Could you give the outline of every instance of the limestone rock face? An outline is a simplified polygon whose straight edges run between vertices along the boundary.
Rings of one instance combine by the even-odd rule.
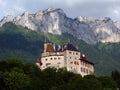
[[[0,22],[0,27],[7,22],[12,22],[14,18],[13,16],[7,15],[9,16],[5,16]]]
[[[34,14],[30,14],[27,12],[25,12],[21,15],[16,17],[8,16],[4,17],[0,22],[0,28],[4,23],[8,22],[12,22],[16,24],[17,25],[21,25],[21,26],[29,28],[29,29],[39,31],[39,30],[47,33],[51,33],[53,34],[60,35],[65,32],[70,34],[90,44],[94,44],[98,42],[120,42],[120,22],[113,22],[110,18],[106,17],[101,19],[92,18],[88,17],[84,17],[80,16],[74,19],[67,17],[63,10],[59,9],[49,8],[43,11],[40,11]]]

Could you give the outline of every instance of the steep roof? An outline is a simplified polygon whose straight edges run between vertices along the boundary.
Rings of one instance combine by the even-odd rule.
[[[80,60],[87,63],[94,65],[95,64],[87,60],[86,56],[83,54],[82,56],[81,54]]]
[[[47,44],[46,52],[55,52],[55,51],[52,44]]]
[[[60,49],[59,51],[71,50],[72,51],[78,51],[78,50],[75,46],[74,47],[72,43],[68,42],[68,43],[63,45]]]

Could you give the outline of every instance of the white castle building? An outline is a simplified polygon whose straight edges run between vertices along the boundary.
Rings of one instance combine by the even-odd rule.
[[[39,60],[38,59],[36,63],[38,67],[42,70],[48,67],[63,68],[65,67],[67,70],[68,71],[73,72],[79,74],[81,74],[83,76],[91,74],[95,73],[94,72],[94,64],[86,59],[86,57],[83,53],[81,56],[81,54],[76,47],[74,47],[72,43],[69,40],[69,42],[65,44],[57,50],[55,50],[55,45],[54,45],[50,43],[45,42],[44,45],[44,50],[42,54],[40,59]]]

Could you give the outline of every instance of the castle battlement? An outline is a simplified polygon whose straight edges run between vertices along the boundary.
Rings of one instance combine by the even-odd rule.
[[[58,55],[56,56],[63,56],[63,52],[45,52],[44,54],[43,52],[41,56],[43,57],[54,56]]]

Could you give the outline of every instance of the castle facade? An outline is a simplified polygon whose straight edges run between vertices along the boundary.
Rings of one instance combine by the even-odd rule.
[[[85,55],[80,53],[78,49],[79,48],[76,48],[69,40],[69,42],[58,48],[58,50],[55,49],[55,45],[54,45],[50,43],[45,42],[44,45],[44,50],[42,54],[40,59],[39,60],[38,59],[36,63],[38,67],[42,70],[49,67],[60,68],[64,68],[64,66],[67,70],[68,71],[75,73],[80,74],[83,76],[91,74],[95,73],[94,72],[94,64],[91,62],[87,60]]]

